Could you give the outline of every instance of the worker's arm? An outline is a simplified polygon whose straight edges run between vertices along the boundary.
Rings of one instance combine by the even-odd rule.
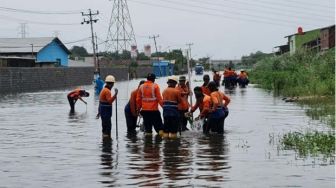
[[[79,95],[78,99],[82,101],[83,103],[87,104],[86,100],[85,102]]]
[[[157,100],[161,107],[163,107],[163,100],[161,95],[159,86],[156,84],[155,87],[155,96],[157,99]]]
[[[143,86],[140,86],[137,93],[136,98],[136,109],[137,113],[141,110],[142,104],[142,96],[141,87]]]
[[[223,95],[223,99],[225,100],[224,107],[227,107],[230,102],[231,101],[229,97],[224,94]]]

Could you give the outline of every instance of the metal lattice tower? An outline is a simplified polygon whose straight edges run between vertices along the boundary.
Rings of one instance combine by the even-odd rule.
[[[126,0],[113,0],[113,6],[110,20],[108,32],[106,41],[106,45],[105,50],[108,51],[115,52],[119,52],[125,50],[130,51],[132,45],[136,45],[136,41],[130,16],[128,7],[127,2]]]

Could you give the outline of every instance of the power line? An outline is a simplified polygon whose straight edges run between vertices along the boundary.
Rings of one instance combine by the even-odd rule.
[[[67,15],[72,14],[78,14],[83,10],[79,10],[63,11],[40,11],[32,10],[20,9],[5,7],[0,7],[0,11],[15,12],[27,13],[32,14],[56,14],[58,15],[63,14]]]
[[[253,14],[246,13],[242,13],[238,11],[226,10],[225,9],[225,13],[229,13],[233,15],[239,15],[251,17],[261,19],[269,20],[271,18],[267,17]],[[188,7],[192,7],[207,10],[216,11],[222,13],[223,11],[222,9],[212,8],[202,6],[191,4],[179,2],[178,3],[180,6],[182,5]],[[177,3],[176,1],[168,0],[157,0],[155,1],[160,1],[172,4],[177,4]],[[272,18],[272,22],[274,20],[286,23],[288,23],[288,20],[281,19],[277,18]]]
[[[44,25],[57,25],[61,26],[59,25],[66,26],[76,26],[74,25],[78,26],[80,24],[76,23],[58,23],[44,22],[40,22],[29,20],[16,18],[3,15],[0,15],[0,19],[5,20],[10,20],[22,22],[33,24]]]
[[[165,8],[174,10],[179,11],[197,14],[218,17],[230,20],[236,20],[249,21],[258,23],[262,23],[277,26],[286,26],[295,27],[298,25],[296,24],[287,22],[285,23],[276,23],[266,20],[259,20],[251,18],[245,18],[241,19],[236,17],[231,16],[233,15],[217,14],[201,11],[199,11],[191,9],[175,7],[162,5],[161,4],[149,3],[136,0],[129,0],[130,2],[134,2],[134,3],[146,5],[150,6],[157,7]]]
[[[191,2],[195,2],[195,1],[200,3],[216,7],[221,6],[219,7],[227,8],[231,8],[245,10],[252,11],[255,13],[265,13],[275,15],[273,14],[294,18],[292,17],[301,18],[306,18],[317,20],[326,20],[330,21],[331,17],[324,16],[320,15],[315,15],[315,13],[311,13],[307,14],[306,12],[301,12],[297,10],[294,11],[296,12],[289,11],[285,11],[282,9],[278,9],[274,7],[266,6],[260,5],[262,6],[256,5],[258,4],[247,3],[247,5],[251,5],[256,7],[250,7],[250,8],[242,6],[240,6],[241,4],[237,1],[232,1],[232,2],[240,4],[238,6],[230,5],[222,3],[210,2],[206,0],[190,0]]]

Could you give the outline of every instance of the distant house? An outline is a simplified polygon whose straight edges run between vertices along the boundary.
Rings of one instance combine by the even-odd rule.
[[[282,45],[274,47],[274,48],[278,50],[275,51],[275,55],[281,55],[286,53],[289,52],[289,44],[285,44],[287,45]]]
[[[318,51],[323,50],[329,49],[330,48],[335,47],[335,25],[316,29],[304,32],[298,32],[298,33],[286,36],[285,38],[288,38],[289,51],[291,55],[292,54],[294,53],[299,49],[309,49]]]
[[[175,60],[161,60],[157,61],[154,61],[153,64],[153,70],[154,74],[158,77],[170,76],[174,74],[174,68]]]
[[[42,66],[51,64],[61,66],[68,66],[68,57],[70,52],[62,42],[56,37],[42,37],[38,38],[0,38],[0,56],[5,57],[12,57],[31,58],[35,59],[35,66]]]

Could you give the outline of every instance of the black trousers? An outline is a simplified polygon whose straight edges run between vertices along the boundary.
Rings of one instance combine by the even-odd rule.
[[[179,110],[180,116],[180,123],[181,129],[182,131],[186,131],[187,129],[187,125],[188,121],[186,117],[185,118],[185,113],[189,111],[187,110]]]
[[[77,100],[76,100],[69,96],[67,96],[71,111],[72,112],[76,111],[75,110],[75,104]]]
[[[136,132],[137,118],[138,117],[134,116],[130,113],[125,112],[125,115],[127,127],[127,132],[130,133],[134,133]]]
[[[160,130],[163,130],[163,125],[161,115],[159,111],[141,111],[141,115],[143,116],[143,121],[145,128],[145,132],[148,133],[152,133],[152,128],[154,127],[155,130],[158,134]]]
[[[111,136],[111,125],[112,127],[111,121],[111,117],[109,118],[101,118],[102,122],[102,133],[107,135]]]
[[[178,131],[179,125],[180,127],[179,118],[175,117],[164,117],[164,132],[167,133],[177,133]]]

